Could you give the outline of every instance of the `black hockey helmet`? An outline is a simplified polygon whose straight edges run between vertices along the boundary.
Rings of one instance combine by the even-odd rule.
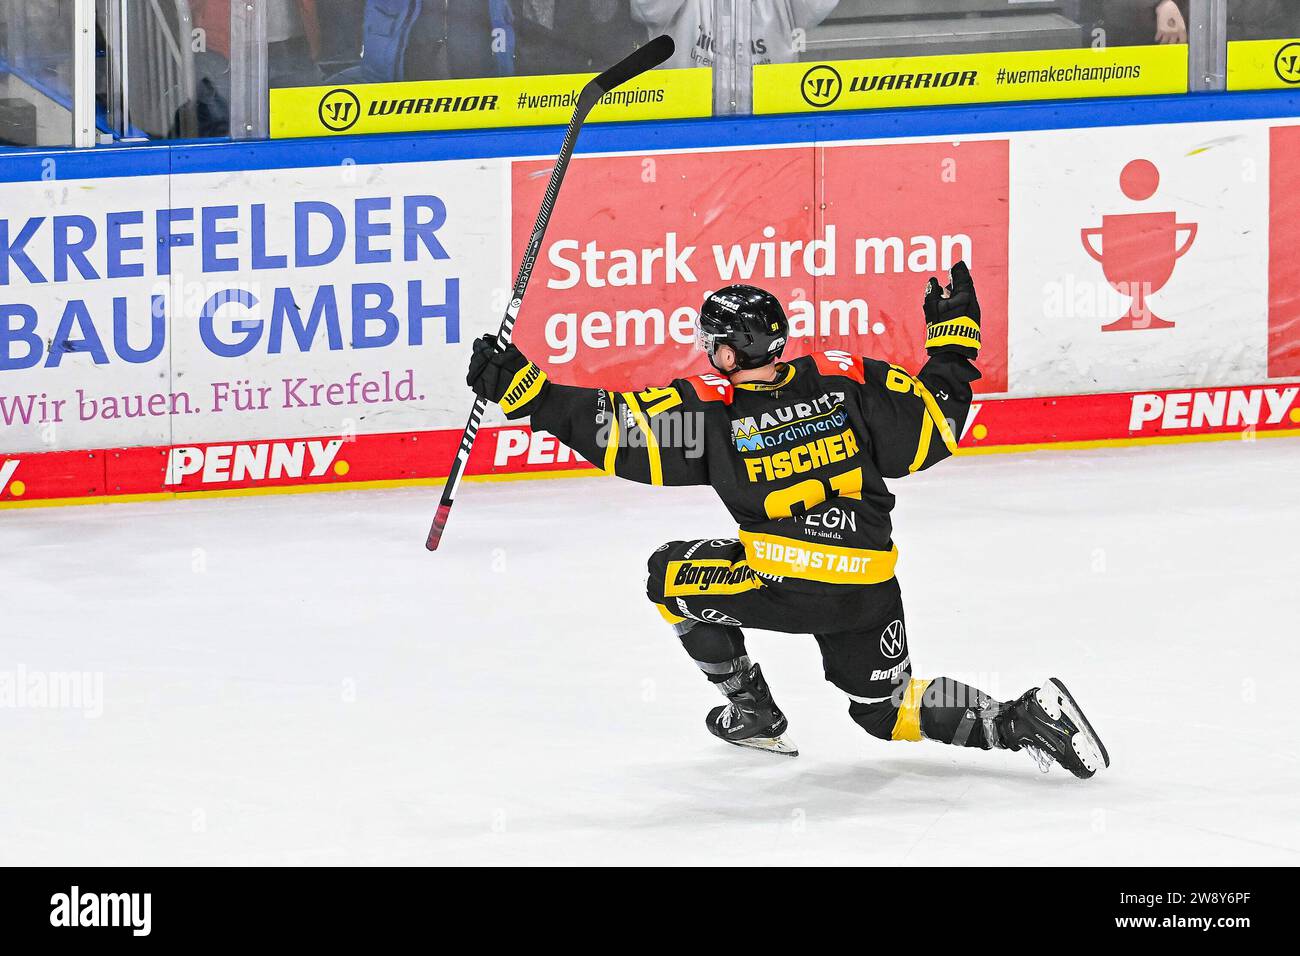
[[[736,355],[736,367],[740,369],[759,368],[779,358],[787,340],[789,327],[787,318],[779,301],[769,293],[751,285],[730,285],[710,294],[702,306],[698,322],[698,343],[718,371],[728,374],[736,369],[720,369],[713,358],[719,345],[731,346]]]

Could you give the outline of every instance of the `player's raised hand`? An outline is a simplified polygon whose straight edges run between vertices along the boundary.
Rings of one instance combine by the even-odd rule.
[[[478,397],[500,404],[509,419],[531,414],[530,405],[541,395],[547,384],[547,377],[539,367],[532,363],[512,343],[503,350],[498,350],[496,335],[486,334],[473,342],[468,372],[466,381]]]
[[[940,351],[952,351],[971,359],[977,356],[981,343],[980,325],[981,313],[972,276],[964,261],[959,261],[950,268],[948,286],[942,286],[937,278],[931,277],[928,282],[924,300],[924,313],[927,327],[926,350],[932,355]]]

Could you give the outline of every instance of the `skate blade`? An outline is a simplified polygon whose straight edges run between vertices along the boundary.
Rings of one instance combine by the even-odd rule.
[[[1050,678],[1044,686],[1044,690],[1049,686],[1057,699],[1052,704],[1059,702],[1059,707],[1045,707],[1055,718],[1061,711],[1081,730],[1070,737],[1071,745],[1090,777],[1103,767],[1108,768],[1110,764],[1109,753],[1073,696],[1059,679]],[[1040,691],[1039,701],[1043,704],[1043,698]]]
[[[758,750],[777,755],[793,757],[798,756],[799,752],[796,745],[786,735],[775,738],[766,738],[758,737],[740,740],[733,740],[722,738],[726,742],[735,746]]]

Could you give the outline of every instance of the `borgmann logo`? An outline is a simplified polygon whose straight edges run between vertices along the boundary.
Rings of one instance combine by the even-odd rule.
[[[746,582],[751,572],[747,566],[707,566],[701,567],[688,562],[681,562],[672,582],[675,587],[688,586],[696,588],[703,593],[715,585],[730,586]]]
[[[51,898],[50,926],[70,928],[87,927],[95,928],[104,927],[131,928],[133,936],[149,936],[151,929],[151,893],[82,893],[77,885],[73,885],[68,893],[56,893]]]

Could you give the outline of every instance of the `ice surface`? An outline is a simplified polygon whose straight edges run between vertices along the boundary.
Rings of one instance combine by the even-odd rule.
[[[803,753],[794,760],[729,747],[707,735],[702,716],[718,700],[643,597],[644,557],[664,539],[731,535],[733,528],[708,489],[651,489],[606,479],[465,484],[440,553],[422,549],[437,488],[0,512],[0,673],[102,672],[103,716],[30,707],[0,709],[0,862],[8,864],[211,863],[502,863],[1207,864],[1300,862],[1300,711],[1295,698],[1300,631],[1300,441],[1284,440],[961,459],[895,485],[900,568],[916,673],[960,677],[1006,698],[1052,674],[1066,680],[1110,748],[1113,769],[1091,782],[1037,773],[1027,756],[873,740],[848,720],[844,695],[823,681],[811,638],[755,632],[750,638]]]

